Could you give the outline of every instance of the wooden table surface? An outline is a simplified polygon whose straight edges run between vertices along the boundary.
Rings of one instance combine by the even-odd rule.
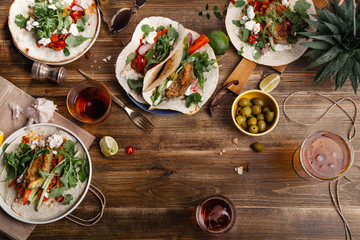
[[[204,198],[215,193],[227,196],[236,206],[236,223],[232,230],[218,238],[229,239],[345,239],[344,227],[330,200],[327,182],[306,181],[298,177],[293,170],[291,161],[294,151],[308,135],[318,130],[329,130],[347,134],[351,125],[350,121],[341,110],[335,108],[319,123],[310,127],[301,126],[285,118],[282,109],[278,126],[268,135],[256,138],[246,136],[237,130],[231,120],[230,107],[236,95],[231,95],[215,110],[216,116],[210,117],[207,110],[209,103],[195,115],[189,116],[184,115],[162,116],[150,114],[140,110],[156,127],[152,133],[144,133],[133,124],[122,109],[114,104],[109,118],[106,122],[96,125],[83,124],[72,118],[66,108],[66,94],[75,84],[83,79],[75,69],[81,69],[102,82],[129,107],[139,110],[128,98],[116,80],[114,67],[118,54],[129,41],[138,22],[145,17],[157,15],[171,18],[200,33],[206,34],[214,30],[225,30],[224,22],[212,16],[210,20],[197,15],[199,11],[205,9],[205,4],[222,6],[228,1],[202,0],[152,0],[135,14],[129,26],[119,34],[112,36],[102,27],[98,39],[90,51],[94,55],[89,60],[84,57],[65,66],[68,72],[68,81],[61,87],[50,82],[40,83],[30,80],[31,61],[24,57],[14,46],[7,25],[8,10],[12,1],[1,0],[0,11],[1,29],[0,74],[18,87],[35,97],[46,97],[58,104],[58,112],[94,135],[96,139],[90,149],[93,167],[93,181],[104,193],[107,199],[106,209],[102,220],[93,227],[87,228],[76,225],[64,219],[52,224],[38,225],[28,239],[217,239],[201,231],[195,220],[195,207]],[[307,58],[301,58],[287,67],[277,88],[271,93],[282,108],[284,98],[293,92],[301,90],[320,92],[335,100],[344,97],[350,97],[359,103],[360,98],[354,94],[349,82],[341,89],[335,92],[329,80],[315,87],[311,82],[317,70],[306,70]],[[340,186],[341,201],[345,215],[351,227],[354,239],[360,239],[360,183],[342,180]],[[307,121],[317,118],[330,105],[328,101],[315,96],[301,95],[288,102],[289,113],[298,120]],[[220,62],[220,76],[217,88],[218,90],[241,59],[234,47],[230,46],[225,57]],[[110,135],[116,139],[120,147],[119,154],[110,158],[103,157],[99,150],[99,139],[105,135]],[[262,77],[275,72],[270,67],[257,66],[243,90],[257,89]],[[103,0],[102,6],[108,20],[120,7],[132,7],[132,0]],[[90,194],[74,213],[91,218],[98,209],[97,201]],[[266,149],[260,153],[253,152],[248,145],[256,141],[263,143]],[[249,162],[249,172],[240,176],[234,171],[234,167]],[[136,146],[136,153],[130,156],[125,154],[125,148],[130,145]],[[355,149],[355,154],[359,155],[360,138],[356,137],[352,142]],[[355,112],[349,102],[343,102],[342,106],[350,112]],[[240,141],[236,146],[231,142],[234,136]],[[109,63],[102,61],[107,55],[112,57]],[[356,157],[354,164],[360,163]]]

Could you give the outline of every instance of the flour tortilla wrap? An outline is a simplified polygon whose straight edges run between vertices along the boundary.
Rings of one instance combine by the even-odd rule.
[[[298,44],[307,40],[301,37],[298,42],[292,45],[292,49],[283,51],[275,51],[277,52],[271,50],[260,58],[259,60],[254,59],[253,54],[254,48],[241,40],[238,34],[239,28],[231,21],[236,20],[240,20],[243,15],[242,10],[243,7],[239,8],[235,7],[230,1],[225,21],[226,29],[231,41],[235,48],[240,52],[243,47],[243,52],[242,56],[251,61],[255,62],[259,64],[270,66],[276,66],[285,65],[290,63],[298,59],[304,54],[307,49],[307,47]],[[307,11],[308,14],[316,14],[315,9],[312,0],[305,0],[312,5]],[[297,0],[289,0],[289,6],[292,11]]]
[[[197,90],[202,96],[202,101],[197,104],[191,104],[189,108],[186,107],[185,97],[183,96],[177,98],[164,100],[157,106],[152,106],[152,102],[151,97],[157,86],[173,72],[175,71],[181,62],[183,50],[179,49],[177,53],[168,61],[164,67],[163,72],[159,74],[159,78],[154,81],[153,88],[148,91],[143,92],[143,96],[147,103],[151,105],[149,109],[165,109],[178,111],[183,113],[189,115],[196,113],[207,101],[215,90],[218,82],[219,76],[219,71],[217,61],[213,66],[209,72],[204,72],[204,77],[207,79],[204,84],[204,90],[203,92],[198,84]],[[211,45],[207,44],[197,51],[199,52],[207,52],[210,60],[216,58],[214,51],[210,46]],[[192,30],[186,29],[186,37],[190,31],[194,40],[200,37],[200,34]],[[149,83],[144,83],[144,85],[149,85]]]
[[[5,169],[0,176],[0,198],[3,199],[6,194],[6,190],[8,190],[7,194],[6,203],[16,214],[26,219],[33,221],[44,221],[55,218],[61,215],[76,204],[83,193],[86,187],[88,179],[83,183],[78,180],[77,186],[66,191],[64,194],[72,194],[74,198],[69,205],[64,205],[50,198],[47,202],[43,202],[42,206],[40,207],[39,211],[35,211],[36,203],[31,205],[24,205],[20,203],[14,202],[17,192],[15,185],[8,189],[7,173]],[[59,134],[64,137],[68,140],[77,141],[72,135],[55,127],[48,126],[46,127],[36,128],[32,128],[32,129],[19,136],[6,148],[5,152],[9,153],[17,151],[20,143],[22,142],[23,136],[26,136],[30,134],[33,136],[42,135],[45,141],[50,136],[54,134]],[[75,147],[75,151],[79,157],[83,157],[86,155],[85,151],[78,142]],[[1,154],[0,161],[0,172],[4,166],[4,160],[3,158],[4,154]]]
[[[155,29],[160,26],[164,26],[166,28],[170,27],[170,25],[176,29],[179,34],[178,38],[173,44],[173,49],[170,53],[166,59],[165,59],[159,64],[152,68],[145,74],[144,78],[144,82],[151,84],[156,78],[164,63],[170,59],[174,55],[177,50],[183,46],[182,42],[185,36],[185,31],[183,26],[179,23],[168,18],[162,17],[151,17],[147,18],[144,18],[137,26],[133,34],[131,42],[125,47],[119,55],[117,59],[116,66],[116,76],[120,84],[125,91],[129,94],[137,101],[141,103],[146,103],[141,95],[135,91],[130,89],[127,79],[122,73],[122,71],[132,71],[130,64],[126,65],[126,61],[129,54],[136,51],[139,46],[140,42],[144,35],[141,29],[143,25],[147,24]],[[147,87],[143,84],[143,88]]]
[[[21,53],[32,60],[46,63],[56,65],[66,64],[75,60],[88,51],[95,41],[100,29],[100,20],[97,8],[94,0],[81,0],[80,6],[84,8],[86,12],[86,15],[89,15],[89,19],[85,27],[85,31],[78,33],[82,36],[92,38],[85,41],[80,45],[76,47],[67,47],[70,52],[70,56],[65,56],[63,50],[57,51],[43,46],[39,47],[37,45],[37,40],[34,31],[29,31],[16,25],[15,21],[15,17],[20,14],[27,18],[29,15],[29,9],[30,0],[15,0],[10,7],[8,19],[8,24],[12,37],[14,43]]]

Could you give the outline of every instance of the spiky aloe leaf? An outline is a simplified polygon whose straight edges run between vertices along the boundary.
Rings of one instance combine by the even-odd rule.
[[[355,50],[353,55],[356,60],[360,63],[360,49],[356,49],[358,50]]]
[[[355,61],[354,64],[354,69],[353,69],[359,80],[360,80],[360,63],[357,61]]]
[[[352,58],[348,58],[345,64],[344,64],[343,68],[341,68],[336,77],[336,91],[339,87],[340,89],[344,84],[349,75],[354,63],[354,59]]]
[[[330,23],[324,22],[324,23],[329,30],[335,35],[337,35],[341,34],[341,33],[338,27]]]
[[[322,33],[318,32],[297,32],[297,34],[308,37],[317,36],[319,36],[324,35]]]
[[[330,50],[326,52],[318,58],[307,67],[308,69],[313,68],[320,65],[328,62],[337,57],[338,53],[339,53],[343,50],[342,49],[335,45],[335,46],[330,49]]]
[[[323,24],[319,22],[308,19],[305,18],[304,20],[310,25],[317,29],[319,31],[323,33],[324,34],[331,34],[331,31]]]
[[[339,53],[336,59],[336,62],[333,67],[333,70],[331,78],[333,79],[336,75],[342,68],[346,62],[348,60],[349,56],[346,52],[343,52]]]
[[[337,59],[334,59],[329,62],[323,65],[322,70],[318,72],[313,81],[315,82],[315,85],[317,85],[327,78],[329,76],[330,76],[333,70],[333,65],[335,64],[336,60]]]
[[[348,30],[343,26],[347,26],[346,25],[345,21],[344,21],[339,17],[333,13],[329,11],[326,10],[325,12],[325,10],[323,11],[325,15],[326,15],[329,20],[329,22],[333,24],[334,25],[336,25],[340,29],[342,33],[344,33]]]
[[[333,45],[325,42],[319,41],[313,41],[309,42],[304,42],[300,43],[300,45],[308,47],[314,49],[322,50],[326,50],[330,49]]]
[[[310,58],[310,60],[313,60],[321,56],[322,54],[323,56],[324,51],[320,50],[312,49],[314,50],[311,50],[304,54],[304,56],[306,56]]]
[[[336,41],[331,37],[335,35],[321,35],[319,36],[313,36],[310,38],[317,40],[321,40],[333,45],[336,45]]]
[[[337,15],[342,19],[345,20],[346,25],[348,25],[348,22],[346,21],[347,11],[346,1],[344,1],[340,6],[339,3],[335,0],[331,0],[330,2],[332,3],[332,7],[333,7],[336,14]]]
[[[359,80],[356,75],[354,69],[350,71],[349,76],[351,83],[352,86],[355,93],[356,93],[358,88],[359,82]]]

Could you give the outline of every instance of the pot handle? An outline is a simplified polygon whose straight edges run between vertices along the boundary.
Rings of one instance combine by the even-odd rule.
[[[103,215],[105,208],[106,203],[106,199],[104,195],[98,188],[91,184],[89,188],[89,191],[97,197],[100,203],[100,210],[96,216],[90,219],[83,219],[79,217],[70,214],[65,218],[77,224],[82,226],[89,227],[94,225],[98,222],[99,222]]]

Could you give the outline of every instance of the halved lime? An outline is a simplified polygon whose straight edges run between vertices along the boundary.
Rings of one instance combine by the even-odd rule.
[[[100,148],[102,153],[105,157],[109,157],[114,155],[118,152],[119,148],[117,143],[115,139],[109,136],[105,136],[100,140],[99,145],[100,143]]]
[[[0,146],[3,142],[4,138],[4,134],[1,130],[0,132]]]
[[[260,89],[265,92],[269,92],[268,93],[275,89],[278,84],[279,84],[280,80],[280,75],[278,74],[271,74],[263,79],[260,83]]]

